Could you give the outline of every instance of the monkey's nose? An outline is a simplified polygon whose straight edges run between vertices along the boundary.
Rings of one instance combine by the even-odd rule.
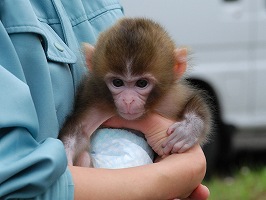
[[[128,111],[130,110],[130,108],[134,101],[134,99],[123,99],[123,101],[126,106]]]

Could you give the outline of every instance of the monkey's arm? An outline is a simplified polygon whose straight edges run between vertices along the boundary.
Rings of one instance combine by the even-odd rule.
[[[193,91],[188,99],[187,103],[185,105],[184,109],[181,114],[181,120],[171,125],[167,131],[167,134],[170,136],[164,141],[163,146],[164,150],[164,154],[175,153],[179,152],[180,153],[185,151],[193,146],[197,143],[203,144],[207,140],[207,136],[210,131],[211,127],[211,114],[210,109],[204,97],[204,93],[201,91]]]

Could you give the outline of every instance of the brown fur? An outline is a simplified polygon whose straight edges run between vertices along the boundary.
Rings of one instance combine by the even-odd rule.
[[[150,94],[145,105],[148,112],[156,112],[168,118],[175,120],[181,120],[185,113],[192,112],[196,113],[204,122],[204,132],[201,137],[202,141],[210,130],[211,120],[211,116],[209,108],[204,97],[204,93],[191,87],[174,72],[174,66],[176,62],[174,51],[176,48],[172,40],[164,29],[158,24],[150,20],[144,19],[126,19],[121,20],[112,27],[100,35],[91,59],[92,63],[90,74],[85,77],[78,91],[74,108],[72,115],[67,120],[59,136],[64,142],[64,138],[71,137],[75,134],[82,135],[87,134],[87,138],[93,133],[82,133],[81,123],[84,117],[92,107],[97,107],[101,110],[107,110],[115,113],[115,107],[111,93],[103,80],[108,72],[126,75],[130,70],[133,75],[140,75],[145,72],[151,74],[156,78],[157,82]],[[74,129],[78,126],[79,131]]]

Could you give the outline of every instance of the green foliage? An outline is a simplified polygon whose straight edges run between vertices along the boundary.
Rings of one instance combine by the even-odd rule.
[[[228,177],[224,178],[214,177],[210,181],[203,183],[210,189],[211,195],[209,200],[240,200],[266,200],[266,167],[255,170],[251,170],[247,167],[242,167],[240,171],[236,173],[235,177]]]

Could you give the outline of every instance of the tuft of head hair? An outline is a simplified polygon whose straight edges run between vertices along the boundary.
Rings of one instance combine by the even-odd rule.
[[[175,63],[175,55],[174,57],[175,44],[169,35],[161,25],[149,19],[143,18],[123,18],[106,31],[101,34],[100,35],[95,47],[95,52],[92,61],[93,65],[102,67],[96,67],[94,72],[99,75],[103,75],[111,71],[115,73],[127,75],[129,72],[134,75],[140,75],[145,72],[153,74],[163,85],[170,84],[175,81],[175,77],[173,73],[173,67]]]

